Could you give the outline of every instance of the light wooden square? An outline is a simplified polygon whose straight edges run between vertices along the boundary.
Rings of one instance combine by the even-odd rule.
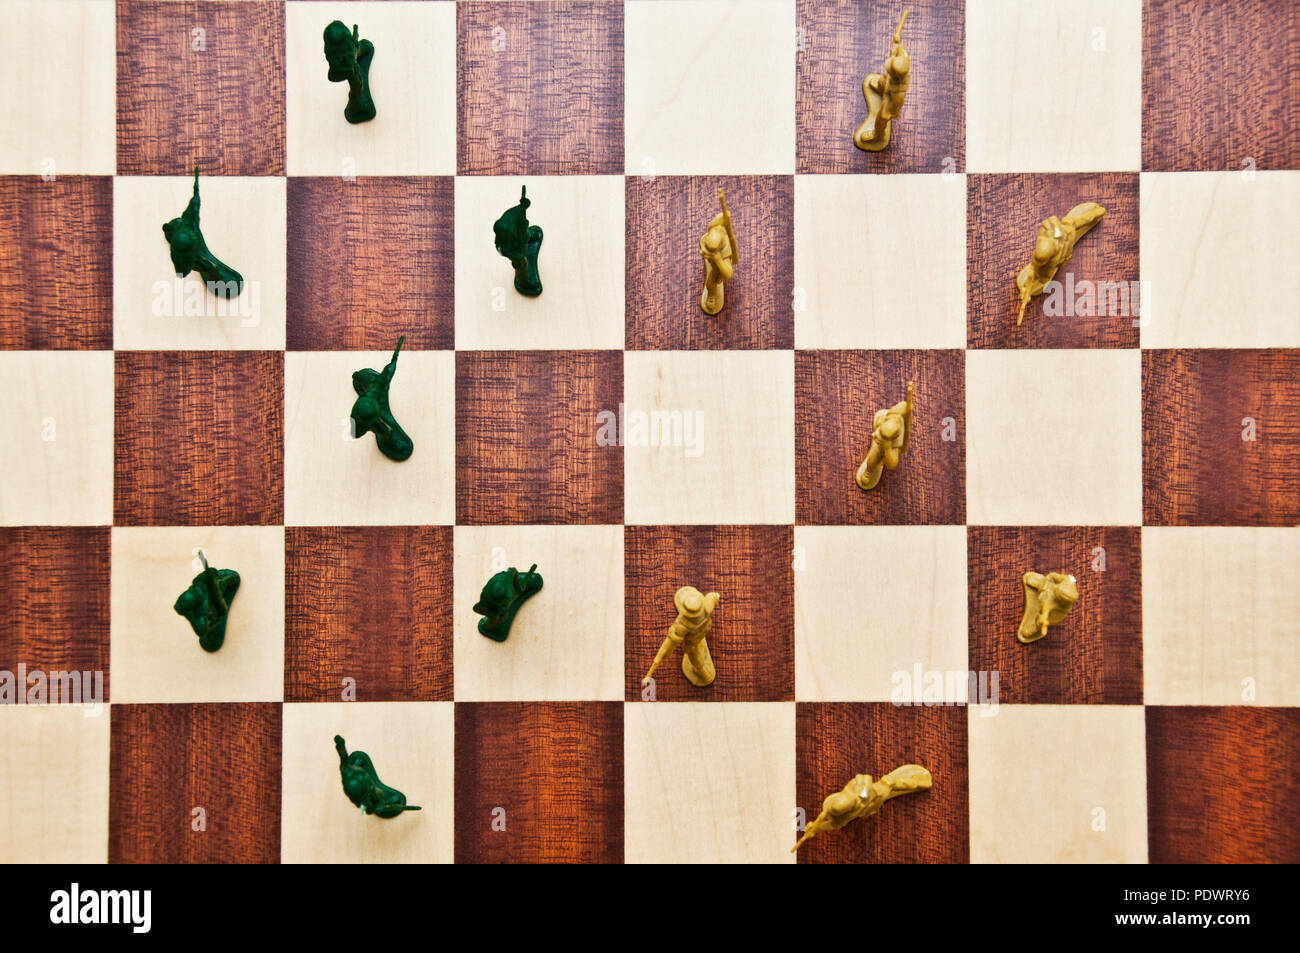
[[[290,352],[285,355],[285,517],[287,525],[451,525],[455,518],[455,355],[449,351],[402,351],[390,390],[390,405],[396,419],[415,444],[413,454],[406,461],[394,462],[380,452],[373,434],[351,437],[350,412],[356,396],[351,380],[352,373],[363,368],[383,370],[393,352]]]
[[[1141,177],[1141,277],[1148,290],[1140,333],[1143,348],[1252,348],[1300,346],[1300,246],[1300,171],[1231,172],[1144,173]]]
[[[182,215],[192,197],[193,177],[120,177],[113,180],[113,295],[114,347],[120,350],[284,350],[286,339],[286,186],[283,178],[205,176],[200,169],[200,227],[206,243],[216,257],[241,274],[246,284],[240,295],[227,300],[210,292],[196,271],[178,280],[162,225]]]
[[[688,0],[666,3],[655,0],[630,0],[625,5],[625,159],[628,175],[702,174],[793,174],[795,163],[795,0]]]
[[[1300,566],[1300,529],[1261,527],[1145,527],[1142,532],[1143,664],[1146,703],[1154,705],[1235,705],[1300,706],[1300,590],[1293,582],[1295,567]]]
[[[0,458],[0,525],[109,525],[113,514],[114,361],[112,352],[62,351],[0,352],[0,393],[6,409],[0,424],[0,437],[6,449]]]
[[[795,857],[790,852],[796,798],[795,751],[795,706],[791,703],[638,703],[624,705],[625,790],[625,860],[629,863],[794,863]]]
[[[111,540],[111,646],[112,700],[121,703],[279,702],[283,699],[284,634],[284,530],[280,526],[171,527],[113,528]],[[216,653],[203,650],[188,621],[174,610],[174,602],[202,569],[197,556],[201,548],[212,568],[237,570],[242,580],[231,605],[224,643]]]
[[[1141,525],[1142,519],[1141,373],[1139,350],[1021,350],[966,352],[967,522],[973,525]]]
[[[456,526],[454,532],[454,688],[456,701],[622,701],[624,669],[623,526],[562,526]],[[480,616],[471,611],[492,574],[512,567],[524,573],[535,562],[544,587],[520,607],[505,642],[496,642],[477,631]]]
[[[11,0],[3,5],[6,33],[11,37],[0,60],[0,87],[7,91],[5,130],[0,139],[0,174],[41,175],[114,174],[116,167],[116,43],[114,0]]]
[[[1143,706],[1102,706],[1002,705],[988,718],[986,709],[968,709],[968,738],[971,863],[1146,863],[1147,857],[1145,719]]]
[[[965,175],[849,175],[797,176],[794,181],[795,213],[795,345],[801,349],[965,348],[966,341],[966,202]]]
[[[966,4],[966,134],[968,172],[1036,172],[1135,171],[1141,168],[1142,0],[982,0]]]
[[[944,683],[943,702],[962,703],[967,697],[967,584],[966,535],[964,526],[880,526],[824,527],[796,526],[794,535],[796,549],[795,594],[795,698],[800,701],[923,701],[922,691],[935,672]]]
[[[286,863],[452,863],[454,841],[454,706],[451,702],[423,703],[410,702],[354,703],[284,705],[283,712],[283,750],[281,862]],[[363,751],[370,756],[381,782],[406,794],[408,804],[422,808],[390,819],[363,815],[347,798],[342,788],[340,764],[332,738],[343,736],[349,753]]]
[[[626,352],[623,358],[627,424],[624,430],[625,520],[628,524],[785,524],[794,522],[794,363],[791,351],[699,352]],[[639,432],[632,424],[634,414],[643,414],[648,425]]]
[[[454,175],[456,170],[456,12],[454,3],[290,2],[286,3],[286,162],[289,175],[365,176],[388,175]],[[370,121],[352,125],[343,117],[349,91],[347,82],[330,83],[323,39],[324,28],[337,19],[350,29],[356,25],[363,40],[370,40],[376,49],[368,77],[377,115]]]
[[[108,706],[56,705],[0,705],[0,814],[0,857],[8,864],[48,863],[71,864],[102,864],[108,861],[110,716]]]
[[[489,177],[474,176],[455,179],[455,342],[458,350],[581,349],[622,349],[624,342],[624,177],[618,176]],[[528,187],[528,222],[543,229],[543,244],[537,261],[544,292],[536,297],[524,296],[514,289],[512,264],[495,250],[493,224],[506,210],[519,203],[521,186]]]

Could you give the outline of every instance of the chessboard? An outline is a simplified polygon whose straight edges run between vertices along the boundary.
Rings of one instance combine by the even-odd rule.
[[[421,2],[5,0],[5,132],[0,150],[0,542],[0,860],[55,862],[1291,862],[1300,850],[1300,333],[1300,9],[1290,0],[425,0]],[[1015,274],[1029,260],[1039,223],[1087,200],[1107,209],[1058,277],[1074,295],[1033,298],[1019,327]],[[907,762],[930,769],[934,785],[789,853],[801,829],[854,774],[882,775]],[[248,282],[229,304],[174,274],[160,225],[185,209],[199,167],[205,241]],[[684,584],[721,594],[709,640],[718,678],[697,689],[673,656],[642,686]],[[416,449],[398,464],[349,431],[353,370],[383,367],[403,335],[391,406]],[[904,6],[911,85],[884,152],[855,148],[866,74],[880,71]],[[172,604],[199,570],[198,553],[242,577],[221,651],[205,653]],[[347,85],[328,82],[321,33],[336,18],[373,42],[374,121],[346,123]],[[543,236],[540,297],[518,295],[491,228],[525,187]],[[536,563],[545,581],[501,643],[480,636],[472,608],[489,576]],[[364,816],[343,796],[335,734],[423,810],[388,820]],[[1026,571],[1074,574],[1080,603],[1038,643],[1016,640]],[[878,411],[900,401],[915,382],[911,446],[871,492],[854,484]],[[700,243],[722,188],[739,256],[721,315],[702,313]]]

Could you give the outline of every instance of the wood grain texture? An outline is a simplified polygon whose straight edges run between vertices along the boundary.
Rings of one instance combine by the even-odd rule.
[[[112,311],[113,243],[112,178],[68,175],[46,183],[38,176],[0,176],[0,349],[25,350],[66,349],[111,349],[113,345]]]
[[[1142,704],[1143,696],[1141,532],[1139,527],[1004,527],[972,526],[967,531],[969,670],[976,672],[999,672],[998,701],[1003,704]],[[1050,627],[1046,637],[1026,646],[1015,635],[1024,613],[1023,574],[1028,571],[1068,573],[1077,578],[1081,597],[1062,624]],[[1094,571],[1094,547],[1105,548],[1105,571]]]
[[[285,700],[296,702],[341,702],[344,678],[355,679],[355,701],[450,701],[452,697],[452,528],[448,526],[404,526],[396,527],[287,527],[285,546]]]
[[[20,662],[31,672],[103,672],[103,694],[98,701],[109,701],[110,575],[110,532],[108,527],[0,527],[0,564],[6,567],[6,597],[0,605],[0,670],[16,673]],[[80,700],[51,695],[46,700],[63,702]],[[28,686],[17,684],[18,691],[25,692]],[[81,688],[95,688],[81,681]]]
[[[675,617],[673,595],[678,587],[689,584],[704,592],[717,591],[721,596],[707,642],[718,673],[713,685],[702,688],[692,685],[681,672],[682,652],[678,650],[661,664],[655,675],[655,701],[792,701],[794,697],[794,619],[792,563],[793,531],[791,526],[628,526],[624,534],[625,670],[626,701],[642,699],[641,682]]]
[[[455,859],[457,863],[619,863],[624,859],[623,704],[618,702],[559,702],[555,703],[457,703],[455,714]],[[492,830],[493,810],[499,807],[505,810],[505,830]]]
[[[283,523],[284,385],[283,353],[277,352],[117,352],[116,359],[114,524],[119,525],[232,525],[276,524]]]
[[[538,523],[623,523],[623,447],[597,445],[598,413],[604,409],[616,413],[623,394],[623,353],[615,351],[511,352],[456,352],[456,524],[463,525]]]
[[[140,3],[117,0],[117,174],[122,175],[190,175],[196,163],[206,175],[285,175],[285,28],[283,3],[258,0],[237,3],[203,2]],[[193,50],[195,29],[203,30],[204,49]]]
[[[964,352],[956,350],[796,351],[795,369],[796,522],[805,525],[902,524],[963,524],[965,520],[965,379]],[[885,472],[875,489],[864,492],[855,482],[855,473],[869,449],[874,412],[892,406],[905,398],[909,380],[915,383],[913,431],[909,447],[895,470]],[[953,418],[955,440],[943,441],[944,418]]]
[[[280,854],[281,810],[281,705],[277,703],[225,704],[114,705],[111,710],[109,842],[109,863],[278,863]],[[194,831],[194,808],[204,809],[206,830]]]
[[[797,852],[798,863],[969,863],[967,736],[967,711],[965,706],[902,707],[887,703],[799,703],[796,707],[796,746],[797,797],[809,823],[817,816],[826,797],[838,791],[857,773],[870,773],[875,779],[905,763],[919,763],[932,773],[933,789],[902,796],[884,805],[876,816],[855,821],[839,831],[824,832],[807,841]]]
[[[392,350],[399,335],[406,335],[404,349],[451,349],[454,339],[453,242],[454,198],[450,177],[358,178],[354,183],[327,177],[289,178],[287,186],[288,230],[287,346],[291,350]]]
[[[1291,526],[1300,524],[1300,476],[1294,464],[1300,453],[1300,349],[1272,350],[1143,350],[1143,525],[1202,525]],[[1255,419],[1255,440],[1243,440],[1247,417]]]
[[[623,5],[576,0],[558,0],[548,3],[458,2],[457,7],[457,168],[459,174],[527,175],[624,173]]]
[[[1149,863],[1300,863],[1300,777],[1293,769],[1300,755],[1300,709],[1239,707],[1149,707],[1145,710],[1147,771],[1148,853]]]
[[[793,347],[793,177],[785,176],[666,177],[626,179],[626,346],[630,349],[788,349]],[[705,272],[697,243],[720,208],[717,189],[724,189],[740,253],[733,280],[726,282],[724,310],[712,318],[699,307]]]
[[[1229,5],[1206,0],[1144,0],[1142,23],[1142,169],[1152,171],[1238,170],[1249,156],[1259,169],[1300,169],[1300,140],[1293,132],[1300,123],[1300,8],[1290,0],[1240,0]]]
[[[1075,281],[1104,282],[1136,282],[1139,278],[1139,176],[1135,173],[969,175],[967,181],[967,306],[968,348],[1049,348],[1138,347],[1140,330],[1134,325],[1139,304],[1108,303],[1104,297],[1097,310],[1125,311],[1107,316],[1089,316],[1067,313],[1048,317],[1043,311],[1047,294],[1032,298],[1026,308],[1022,325],[1015,325],[1020,301],[1015,276],[1031,260],[1040,223],[1050,216],[1063,216],[1079,202],[1096,201],[1107,210],[1101,221],[1077,243],[1070,261],[1058,271],[1055,279],[1065,285],[1071,272]]]
[[[797,173],[923,173],[962,172],[965,164],[965,0],[910,0],[902,6],[862,3],[857,0],[798,0],[795,21],[803,47],[796,49]],[[868,113],[861,89],[866,75],[882,71],[903,6],[912,9],[903,31],[903,44],[911,59],[912,71],[903,109],[892,125],[890,144],[880,153],[857,149],[852,136]]]

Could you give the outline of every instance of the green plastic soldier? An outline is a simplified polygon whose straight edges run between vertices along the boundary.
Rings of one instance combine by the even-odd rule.
[[[354,437],[359,438],[369,431],[375,434],[378,447],[383,454],[394,461],[403,461],[410,457],[413,451],[413,441],[396,422],[389,405],[388,394],[390,384],[395,372],[399,353],[404,341],[404,334],[400,338],[391,360],[382,373],[368,368],[354,372],[352,379],[354,391],[359,395],[351,410],[352,432]]]
[[[240,576],[235,570],[218,570],[209,566],[204,553],[200,550],[199,557],[204,569],[194,579],[191,584],[177,599],[174,605],[175,611],[187,619],[199,639],[200,647],[209,652],[215,652],[223,646],[230,605],[240,586]]]
[[[216,258],[207,247],[200,229],[199,168],[195,166],[193,195],[182,215],[164,224],[161,228],[170,247],[170,254],[177,276],[184,277],[194,270],[205,280],[208,290],[220,297],[228,298],[237,296],[242,292],[243,278],[239,273]]]
[[[349,85],[348,101],[344,111],[345,118],[349,123],[356,124],[372,120],[376,115],[376,108],[372,99],[368,79],[369,69],[375,53],[372,41],[360,39],[357,24],[350,33],[343,22],[335,20],[326,27],[324,33],[324,52],[329,65],[328,78],[331,82],[347,81]]]
[[[537,567],[534,563],[527,572],[521,574],[514,567],[494,574],[482,590],[479,602],[472,608],[475,613],[486,616],[477,623],[480,633],[499,642],[504,642],[508,636],[515,615],[524,602],[539,591],[543,585],[542,577],[535,571]]]
[[[532,297],[540,295],[542,290],[537,261],[543,239],[542,228],[528,223],[527,210],[532,204],[526,196],[526,186],[522,186],[520,203],[507,210],[494,224],[495,246],[500,255],[509,259],[515,270],[514,286],[519,293]]]
[[[407,804],[405,794],[385,785],[380,781],[370,758],[365,752],[357,751],[348,754],[344,738],[336,735],[333,740],[340,759],[340,772],[344,791],[349,800],[365,814],[387,819],[394,818],[407,811],[420,811],[421,807]]]

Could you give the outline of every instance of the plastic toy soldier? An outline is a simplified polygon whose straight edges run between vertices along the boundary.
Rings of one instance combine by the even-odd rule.
[[[1047,635],[1048,626],[1062,623],[1080,597],[1075,576],[1061,573],[1042,574],[1030,571],[1021,576],[1025,599],[1025,612],[1017,631],[1017,639],[1023,643],[1033,642]]]
[[[389,406],[388,391],[396,369],[398,357],[405,335],[400,338],[391,360],[382,373],[368,368],[353,373],[352,380],[354,391],[359,395],[351,410],[352,433],[355,439],[374,431],[378,447],[385,456],[399,462],[408,459],[413,451],[413,442],[396,421]]]
[[[865,459],[856,472],[856,482],[864,491],[876,487],[885,468],[892,470],[897,467],[902,453],[906,451],[910,440],[910,426],[913,407],[912,402],[913,384],[909,383],[906,399],[890,408],[877,411],[874,416],[871,444]]]
[[[1100,221],[1106,210],[1094,201],[1077,204],[1062,218],[1052,216],[1041,222],[1031,260],[1019,273],[1016,279],[1021,301],[1017,322],[1018,327],[1022,322],[1025,308],[1031,298],[1043,292],[1047,283],[1054,278],[1058,270],[1070,260],[1075,244]]]
[[[324,30],[324,52],[329,65],[328,78],[331,82],[347,81],[349,85],[349,96],[344,112],[345,118],[349,123],[356,124],[373,119],[377,114],[368,83],[368,73],[375,52],[372,41],[360,39],[357,24],[350,33],[343,22],[337,20],[330,23]]]
[[[860,774],[851,779],[842,790],[826,798],[820,815],[805,828],[803,835],[791,849],[792,854],[806,841],[821,832],[841,829],[855,819],[869,817],[877,813],[886,801],[898,796],[932,788],[932,773],[918,764],[905,764],[874,782],[870,774]]]
[[[882,73],[869,74],[863,81],[863,92],[868,108],[868,116],[855,132],[854,143],[858,148],[868,151],[881,151],[889,145],[892,121],[901,111],[908,87],[910,74],[910,58],[901,42],[901,32],[910,11],[905,10],[893,35],[891,48]]]
[[[230,605],[238,590],[241,576],[234,570],[218,570],[209,566],[204,553],[200,550],[199,557],[204,569],[193,580],[191,584],[177,599],[174,605],[175,611],[187,619],[199,639],[200,647],[209,652],[216,652],[223,645]]]
[[[479,620],[478,629],[480,633],[498,642],[503,642],[507,638],[515,615],[524,602],[539,591],[543,585],[542,577],[535,571],[537,567],[534,563],[527,572],[521,574],[514,567],[494,574],[481,591],[480,600],[473,608],[474,612],[485,617]]]
[[[723,191],[720,187],[717,194],[721,205],[721,212],[712,219],[706,232],[699,241],[699,250],[705,264],[704,288],[701,297],[701,307],[709,316],[720,313],[724,305],[724,283],[732,278],[738,258],[738,249],[730,215],[726,206]]]
[[[526,213],[532,202],[526,197],[526,186],[522,186],[520,203],[507,210],[494,224],[495,246],[499,254],[507,258],[515,269],[514,286],[519,293],[532,297],[540,295],[542,290],[537,261],[543,239],[542,229],[538,226],[529,224]]]
[[[357,751],[348,754],[344,738],[336,735],[333,740],[340,759],[340,772],[344,791],[349,800],[365,814],[387,819],[394,818],[407,811],[420,811],[421,807],[407,804],[403,793],[385,785],[380,781],[370,758],[365,752]]]
[[[223,298],[238,296],[242,292],[243,280],[240,274],[216,258],[207,247],[200,229],[199,169],[196,165],[192,197],[182,215],[164,224],[161,228],[170,247],[170,256],[177,275],[183,277],[195,270],[203,278],[209,291]]]
[[[678,614],[668,629],[666,637],[643,681],[648,682],[657,668],[679,645],[684,646],[682,669],[685,676],[693,684],[699,687],[706,687],[715,680],[716,670],[705,638],[711,631],[713,613],[721,597],[716,591],[703,595],[695,587],[685,586],[678,589],[674,596],[674,605]]]

